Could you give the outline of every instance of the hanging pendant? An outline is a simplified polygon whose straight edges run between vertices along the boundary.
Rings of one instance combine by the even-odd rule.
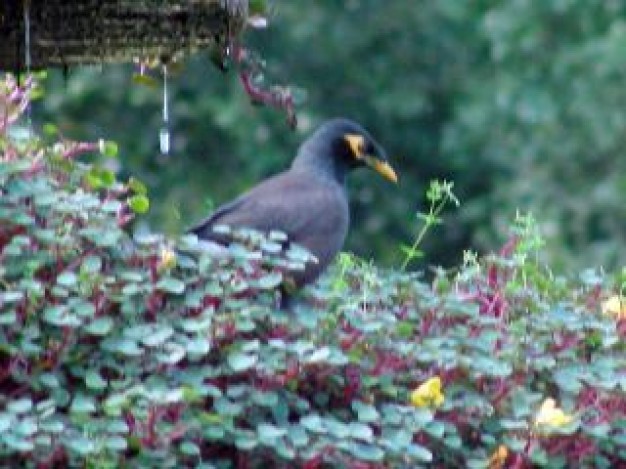
[[[167,65],[163,65],[162,71],[163,77],[163,106],[162,110],[163,120],[162,126],[159,132],[159,136],[160,150],[163,155],[168,155],[170,151],[170,131],[169,127],[168,88],[168,74]]]
[[[162,127],[159,132],[159,136],[160,148],[161,153],[168,156],[170,149],[170,132],[168,127]]]

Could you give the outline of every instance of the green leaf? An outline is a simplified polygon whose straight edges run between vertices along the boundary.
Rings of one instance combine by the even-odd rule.
[[[328,431],[323,421],[319,415],[315,414],[308,414],[310,415],[303,416],[300,420],[300,425],[304,428],[312,432],[317,433],[327,433]]]
[[[124,338],[109,338],[101,342],[101,346],[104,350],[115,353],[130,357],[134,357],[141,356],[144,352],[143,348],[139,347],[136,341],[130,339]]]
[[[211,343],[206,339],[202,337],[198,337],[188,341],[185,345],[186,350],[188,355],[195,357],[199,357],[206,356],[209,352],[211,348]]]
[[[4,313],[0,314],[0,325],[4,325],[6,326],[15,324],[17,320],[17,315],[15,310],[11,310],[11,311]]]
[[[157,360],[163,364],[174,365],[182,360],[186,355],[186,351],[184,347],[180,345],[170,342],[166,342],[163,347],[163,352],[156,355]]]
[[[303,427],[299,425],[293,424],[289,426],[287,434],[287,438],[295,447],[302,448],[306,447],[309,443],[310,440],[307,433]]]
[[[6,291],[0,293],[0,305],[8,303],[13,303],[21,301],[24,297],[24,292],[20,291]]]
[[[240,351],[236,351],[229,354],[227,358],[228,363],[231,368],[236,372],[241,372],[253,367],[258,361],[258,356],[254,354],[245,353]]]
[[[0,434],[4,433],[4,432],[10,428],[13,422],[14,416],[9,413],[4,412],[0,412]]]
[[[603,439],[607,437],[607,436],[611,430],[611,426],[607,423],[602,423],[604,424],[600,424],[592,426],[587,426],[585,429],[587,433],[595,438],[599,439]]]
[[[282,250],[282,246],[280,243],[266,240],[265,240],[260,244],[260,248],[265,252],[269,254],[277,254],[281,252]],[[282,281],[282,277],[281,275],[281,279]]]
[[[377,409],[373,406],[369,404],[364,403],[360,401],[353,401],[351,405],[353,410],[357,413],[358,419],[361,422],[369,423],[376,422],[380,420],[380,415]]]
[[[25,437],[31,437],[37,432],[39,428],[37,422],[34,418],[24,418],[12,426],[12,431],[18,435]]]
[[[52,373],[42,373],[39,377],[39,381],[45,386],[51,388],[55,388],[59,386],[59,381],[56,375]]]
[[[216,441],[223,440],[225,435],[225,431],[223,427],[212,425],[208,425],[204,430],[204,436],[207,440],[211,441],[212,440]]]
[[[95,319],[84,327],[85,331],[89,334],[97,336],[104,336],[108,334],[112,330],[114,324],[113,319],[107,316],[103,316]]]
[[[218,415],[223,416],[234,417],[240,415],[243,410],[242,404],[233,402],[228,399],[224,397],[219,397],[214,402],[214,410]]]
[[[273,446],[277,454],[283,459],[290,460],[294,458],[296,454],[293,448],[287,445],[284,439],[280,439],[275,442]]]
[[[500,419],[500,425],[506,430],[514,431],[517,430],[524,430],[528,429],[528,422],[525,420],[518,420],[504,419]]]
[[[177,295],[184,293],[185,289],[185,283],[178,279],[171,277],[163,277],[156,285],[157,288],[166,292]]]
[[[439,421],[432,421],[426,426],[425,431],[432,436],[440,440],[443,436],[445,431],[445,426],[443,422]]]
[[[372,430],[369,426],[362,423],[356,422],[351,422],[349,425],[349,430],[350,434],[354,439],[361,440],[368,442],[372,442],[374,434]]]
[[[569,369],[561,369],[554,372],[554,377],[555,381],[559,387],[565,391],[575,394],[579,392],[582,388],[582,384],[578,378],[578,374],[575,370]]]
[[[281,231],[277,230],[272,230],[269,232],[268,239],[271,241],[279,243],[284,243],[289,240],[288,239],[288,235],[285,233]]]
[[[116,435],[112,436],[109,436],[104,439],[104,446],[109,450],[117,452],[122,452],[127,450],[128,446],[126,438]]]
[[[97,448],[95,442],[83,436],[77,435],[73,437],[66,440],[65,443],[66,446],[70,452],[75,453],[82,457],[84,457],[95,452]]]
[[[103,168],[97,166],[93,166],[84,176],[86,184],[92,189],[97,190],[103,188],[108,188],[112,187],[116,180],[115,175],[111,170]]]
[[[175,332],[171,326],[164,324],[143,324],[128,328],[123,331],[124,336],[141,342],[144,345],[148,347],[155,347],[163,345]]]
[[[70,271],[63,271],[57,278],[57,283],[62,286],[69,288],[70,288],[76,285],[77,281],[77,277],[75,273]]]
[[[401,244],[400,247],[401,252],[409,259],[412,260],[418,258],[420,258],[424,256],[424,252],[421,250],[405,244]]]
[[[452,436],[447,436],[444,440],[445,445],[450,448],[456,450],[460,449],[462,445],[462,441],[460,437],[457,435],[450,435]]]
[[[58,128],[55,124],[49,123],[45,123],[42,128],[44,134],[49,137],[56,136],[58,132]]]
[[[49,306],[44,310],[43,317],[44,321],[52,325],[63,327],[76,327],[81,324],[80,320],[74,315],[69,313],[69,309],[65,306]]]
[[[33,406],[33,401],[29,398],[23,398],[11,401],[7,404],[6,409],[13,414],[23,414],[30,411]]]
[[[258,439],[247,436],[239,436],[235,438],[235,445],[237,449],[244,451],[250,451],[255,448],[258,444]]]
[[[72,306],[73,311],[79,316],[85,318],[90,318],[94,316],[95,312],[95,306],[90,302],[80,300],[75,303]]]
[[[127,283],[122,289],[122,295],[128,297],[139,294],[141,291],[139,285],[135,283]]]
[[[103,203],[101,207],[101,209],[105,212],[115,214],[119,212],[122,206],[122,204],[119,200],[111,199],[113,200],[108,200]]]
[[[413,459],[423,462],[427,463],[432,462],[433,458],[431,451],[424,447],[416,443],[411,443],[406,447],[405,451],[408,456]]]
[[[259,278],[257,281],[258,287],[263,290],[270,290],[275,289],[280,286],[283,280],[283,275],[279,272],[273,272]]]
[[[124,394],[118,393],[116,394],[112,394],[107,397],[103,403],[103,409],[106,415],[113,416],[120,416],[122,410],[126,407],[128,403],[128,397]]]
[[[128,198],[127,202],[129,206],[134,213],[140,214],[144,214],[149,210],[150,206],[150,202],[147,196],[141,194],[137,194]]]
[[[90,227],[80,231],[80,234],[84,236],[96,245],[102,247],[112,247],[118,245],[120,240],[122,237],[122,231],[117,228],[109,227],[106,229],[102,229]]]
[[[378,447],[373,445],[355,442],[353,442],[348,446],[348,450],[358,459],[366,461],[377,462],[382,461],[384,457],[384,451]]]
[[[211,326],[213,317],[213,313],[212,309],[207,309],[203,313],[196,317],[185,318],[180,321],[180,328],[186,332],[190,333],[194,333],[198,332],[205,331]]]
[[[287,433],[287,429],[264,423],[261,424],[257,425],[257,433],[260,441],[266,444],[268,444],[279,438],[284,437]]]
[[[106,427],[106,431],[110,433],[116,433],[125,434],[129,433],[130,429],[127,423],[123,420],[119,419],[120,420],[113,420],[108,423]]]
[[[263,407],[272,408],[277,405],[279,398],[276,392],[257,390],[252,391],[252,398],[253,402]]]
[[[38,402],[35,407],[36,411],[41,418],[45,418],[49,417],[50,412],[54,412],[56,405],[54,400],[50,398],[51,399],[45,399]]]
[[[396,332],[398,336],[404,339],[408,339],[414,336],[414,324],[409,321],[400,321],[396,327]]]
[[[57,203],[59,199],[59,194],[52,192],[35,195],[34,202],[37,207],[51,207]],[[37,238],[45,242],[50,242],[54,240],[54,236],[55,234],[54,230],[49,230],[44,229],[36,231],[35,235]]]
[[[6,433],[0,437],[2,442],[3,442],[11,449],[17,452],[23,453],[30,452],[34,449],[34,443],[28,438],[21,437],[16,435],[12,433]]]
[[[189,441],[185,441],[180,444],[179,448],[182,454],[189,456],[196,457],[200,455],[200,449],[198,445],[193,442]]]
[[[114,158],[118,156],[118,146],[116,142],[112,141],[104,141],[101,145],[100,149],[102,154],[103,155],[110,158]]]
[[[507,361],[494,359],[486,356],[476,356],[472,358],[471,363],[472,368],[482,374],[487,376],[502,377],[506,377],[510,375],[512,371],[511,365]]]
[[[88,389],[99,390],[106,389],[107,383],[102,377],[98,371],[94,370],[88,370],[85,376],[85,383]]]
[[[77,394],[74,398],[69,409],[71,413],[84,414],[88,414],[96,412],[96,407],[94,399],[90,397],[83,394]]]
[[[127,183],[128,187],[131,191],[132,192],[137,195],[147,195],[147,188],[144,183],[134,177],[131,177]]]
[[[541,448],[534,448],[530,455],[530,460],[539,467],[544,467],[548,466],[549,461],[549,457],[545,450]]]
[[[52,438],[50,435],[44,434],[40,434],[36,436],[35,435],[34,441],[35,445],[41,447],[48,447],[52,446]]]
[[[40,422],[39,426],[42,431],[55,434],[61,434],[65,429],[65,425],[63,421],[57,420],[45,420]]]

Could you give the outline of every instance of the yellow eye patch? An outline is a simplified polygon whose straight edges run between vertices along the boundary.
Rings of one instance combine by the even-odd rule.
[[[365,155],[365,148],[366,146],[365,139],[362,135],[356,134],[345,134],[344,137],[345,140],[348,144],[352,152],[353,156],[357,159],[363,159]]]

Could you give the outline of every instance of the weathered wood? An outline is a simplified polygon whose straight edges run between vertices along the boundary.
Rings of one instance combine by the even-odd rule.
[[[26,61],[25,44],[25,7],[28,12],[30,27],[30,48],[31,66],[33,70],[45,68],[132,61],[138,59],[156,59],[173,60],[196,50],[207,47],[225,48],[231,37],[239,33],[245,23],[248,4],[247,0],[51,0],[0,0],[0,70],[11,71],[24,70]]]

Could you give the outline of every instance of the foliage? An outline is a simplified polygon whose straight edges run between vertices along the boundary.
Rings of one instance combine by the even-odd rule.
[[[411,246],[402,245],[401,249],[405,256],[401,269],[405,270],[411,261],[424,255],[424,252],[419,249],[429,230],[442,223],[440,215],[442,211],[448,203],[454,203],[457,207],[461,204],[452,191],[453,183],[445,181],[441,182],[437,180],[433,180],[426,194],[426,198],[429,203],[429,213],[417,212],[416,216],[424,223],[417,234]]]
[[[626,261],[620,242],[626,221],[623,201],[626,187],[623,151],[626,122],[623,111],[626,100],[623,84],[626,66],[621,54],[626,38],[626,30],[623,17],[626,5],[619,2],[573,0],[537,3],[517,2],[494,2],[478,16],[475,40],[483,52],[474,63],[471,72],[464,77],[454,109],[455,118],[446,125],[442,142],[446,155],[458,161],[469,158],[469,164],[462,164],[465,180],[483,181],[488,187],[482,193],[488,200],[473,198],[466,216],[485,221],[484,208],[488,206],[491,225],[506,225],[513,208],[530,209],[536,213],[543,232],[548,234],[546,252],[553,261],[572,266],[601,264],[610,268],[621,267]],[[493,238],[483,222],[475,224],[475,238],[488,246]],[[483,170],[486,166],[492,168],[487,175]],[[554,34],[556,23],[560,33]]]
[[[298,110],[300,129],[294,134],[286,128],[282,114],[251,106],[232,72],[224,79],[202,54],[186,64],[182,74],[172,78],[171,118],[173,151],[169,161],[158,155],[156,134],[160,125],[160,92],[130,85],[130,69],[72,70],[67,80],[54,72],[46,86],[50,93],[34,115],[56,121],[65,133],[79,139],[93,139],[105,132],[126,148],[124,170],[141,177],[149,186],[155,202],[148,219],[158,230],[176,234],[209,212],[209,198],[217,204],[232,198],[257,181],[287,166],[307,132],[322,120],[342,114],[364,123],[388,150],[401,179],[399,188],[391,188],[367,174],[356,174],[349,180],[354,220],[347,246],[354,252],[395,266],[402,257],[396,246],[413,235],[413,213],[428,202],[419,198],[433,178],[452,180],[465,209],[450,216],[443,212],[447,227],[425,241],[423,264],[456,265],[463,249],[471,248],[485,253],[506,240],[510,215],[517,210],[534,212],[546,239],[545,253],[556,265],[621,267],[626,261],[621,241],[626,230],[624,206],[624,112],[626,108],[623,3],[599,0],[564,0],[548,2],[515,2],[442,0],[410,2],[297,0],[275,3],[267,30],[249,32],[247,39],[267,62],[266,83],[290,83],[306,90],[307,100]]]
[[[416,274],[384,269],[347,257],[290,311],[276,310],[276,289],[310,258],[300,248],[283,248],[279,232],[266,237],[253,232],[232,233],[236,241],[220,258],[191,235],[172,240],[151,233],[130,237],[125,227],[133,217],[132,198],[146,193],[138,181],[120,182],[107,170],[77,161],[79,154],[96,152],[108,145],[14,138],[15,123],[0,133],[0,406],[0,461],[15,465],[113,467],[120,465],[151,467],[349,467],[354,468],[442,466],[449,467],[614,466],[626,458],[626,318],[602,313],[601,300],[618,294],[610,281],[590,271],[573,280],[554,276],[539,263],[541,244],[532,217],[518,216],[512,237],[499,254],[483,259],[469,255],[454,276],[440,274],[429,285]],[[18,117],[23,94],[9,78],[3,83],[2,108]]]

